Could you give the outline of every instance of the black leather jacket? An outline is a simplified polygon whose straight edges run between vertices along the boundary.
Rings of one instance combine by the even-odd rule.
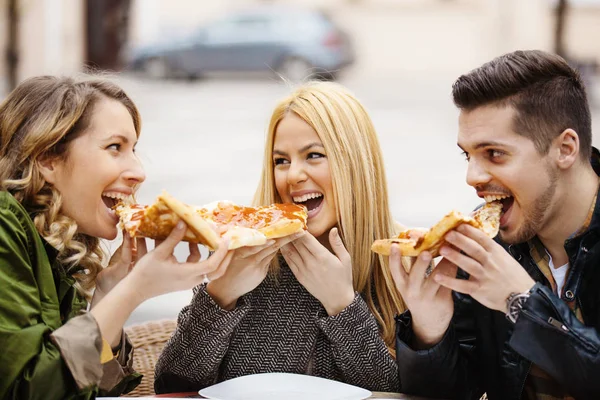
[[[520,400],[531,364],[535,363],[558,381],[576,399],[600,399],[600,192],[589,229],[579,237],[565,241],[565,247],[571,267],[563,292],[563,300],[576,300],[581,310],[585,324],[580,323],[566,303],[552,292],[546,279],[531,258],[527,244],[504,246],[537,282],[515,325],[507,320],[503,313],[486,308],[468,296],[455,294],[455,313],[451,324],[442,341],[429,350],[413,351],[409,346],[412,336],[410,311],[397,317],[397,358],[402,392],[437,398],[478,399],[486,391],[490,400]]]

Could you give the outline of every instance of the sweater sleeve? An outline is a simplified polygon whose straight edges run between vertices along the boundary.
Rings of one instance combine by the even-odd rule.
[[[246,314],[249,307],[245,299],[248,294],[240,298],[235,310],[227,311],[218,306],[206,290],[206,285],[202,284],[194,289],[194,295],[190,304],[182,309],[179,315],[176,330],[164,349],[156,365],[155,382],[155,391],[159,393],[193,391],[212,385],[217,381],[219,367],[228,350],[230,339],[235,328]]]
[[[398,371],[396,362],[390,353],[380,334],[378,325],[375,318],[370,312],[366,303],[359,294],[355,294],[353,302],[340,313],[336,315],[319,318],[316,323],[331,343],[335,363],[345,382],[351,383],[373,391],[397,392],[399,388]]]

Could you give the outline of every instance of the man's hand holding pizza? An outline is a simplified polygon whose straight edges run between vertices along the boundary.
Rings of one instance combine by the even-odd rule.
[[[238,299],[243,295],[255,289],[266,277],[269,269],[269,265],[281,247],[293,241],[304,233],[298,233],[278,239],[273,239],[262,245],[258,246],[244,247],[236,249],[232,260],[224,275],[215,281],[211,281],[207,287],[207,292],[220,307],[226,310],[230,310],[234,309]]]
[[[424,349],[432,347],[442,339],[449,325],[453,315],[454,309],[451,290],[446,288],[430,278],[437,275],[456,276],[456,266],[446,260],[442,260],[428,278],[428,271],[431,267],[432,258],[430,252],[422,252],[416,259],[408,273],[402,265],[402,259],[398,245],[392,245],[389,261],[389,266],[397,289],[411,313],[412,325],[415,341],[411,344],[418,349]]]
[[[330,316],[337,315],[354,301],[354,294],[351,256],[347,251],[339,235],[337,228],[333,228],[328,235],[333,254],[308,232],[295,241],[286,245],[282,249],[282,254],[296,278],[313,296],[321,302]]]
[[[434,280],[445,287],[461,293],[468,294],[486,307],[506,313],[507,309],[507,298],[513,293],[523,293],[528,291],[534,286],[535,282],[522,267],[503,247],[487,236],[481,231],[469,225],[463,224],[453,231],[449,232],[445,237],[446,242],[453,246],[444,245],[440,250],[440,254],[470,275],[468,280],[457,279],[453,276],[443,275],[435,275]]]

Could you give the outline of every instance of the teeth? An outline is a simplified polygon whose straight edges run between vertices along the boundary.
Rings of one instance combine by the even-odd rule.
[[[293,201],[296,203],[300,203],[305,202],[308,200],[321,197],[323,196],[323,194],[316,192],[315,193],[311,193],[300,196],[297,196],[293,197]]]
[[[484,198],[486,202],[490,202],[500,200],[511,197],[512,196],[506,195],[486,195],[488,196],[484,196]]]
[[[125,200],[130,198],[130,196],[122,193],[116,192],[106,192],[102,194],[102,196],[118,200]]]

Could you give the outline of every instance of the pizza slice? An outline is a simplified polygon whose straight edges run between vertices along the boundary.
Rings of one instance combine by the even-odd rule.
[[[217,202],[201,207],[196,207],[185,204],[165,192],[159,196],[154,204],[150,205],[128,204],[121,203],[116,206],[116,212],[120,219],[122,228],[126,230],[131,237],[145,237],[155,239],[163,239],[167,237],[180,219],[189,226],[183,240],[190,242],[203,244],[212,249],[217,249],[219,238],[229,238],[229,250],[246,246],[254,246],[266,243],[268,239],[274,239],[287,236],[306,229],[307,213],[305,206],[290,204],[273,204],[269,206],[255,207],[245,207],[226,201]]]
[[[372,251],[384,255],[389,255],[393,244],[398,244],[402,255],[405,256],[417,256],[424,251],[428,251],[436,258],[439,254],[439,250],[444,243],[444,236],[450,231],[465,223],[473,226],[483,231],[487,236],[492,238],[496,236],[499,230],[499,222],[502,211],[502,203],[498,201],[493,201],[487,203],[475,212],[473,216],[466,216],[457,211],[452,211],[427,231],[408,230],[400,233],[397,237],[388,239],[376,240],[372,246]]]

